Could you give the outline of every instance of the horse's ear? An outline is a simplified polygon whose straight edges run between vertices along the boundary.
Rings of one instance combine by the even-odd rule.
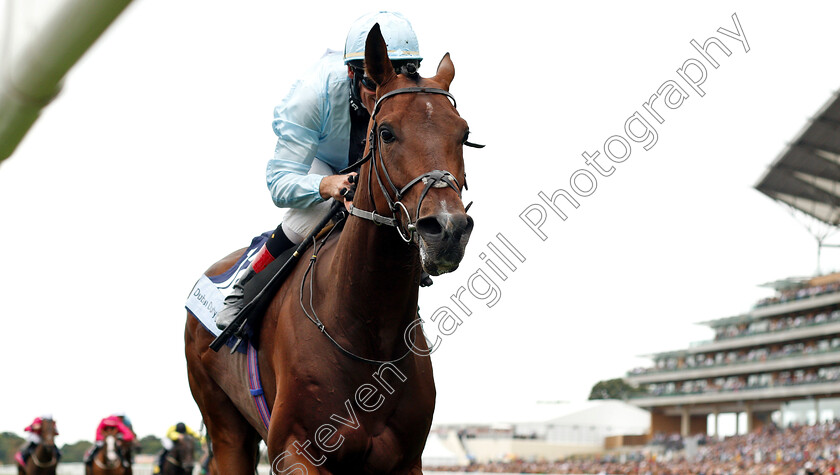
[[[380,27],[377,22],[371,29],[366,39],[365,54],[365,67],[367,75],[375,81],[377,85],[381,86],[391,80],[396,74],[388,57],[387,46],[381,33]]]
[[[448,90],[451,83],[454,78],[455,70],[453,62],[451,61],[449,53],[446,53],[439,64],[437,70],[436,74],[432,79],[437,82],[441,83],[444,89]]]

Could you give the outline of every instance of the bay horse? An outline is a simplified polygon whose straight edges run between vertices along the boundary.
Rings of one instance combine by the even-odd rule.
[[[186,435],[178,440],[173,442],[173,447],[167,453],[161,466],[161,475],[192,475],[195,464],[194,460],[195,442],[194,438],[188,435]]]
[[[273,474],[422,474],[421,456],[432,422],[436,393],[428,347],[419,323],[417,302],[422,269],[435,276],[458,268],[473,226],[460,196],[465,183],[463,146],[468,144],[468,125],[457,112],[449,88],[455,70],[448,53],[441,61],[433,78],[422,78],[413,71],[396,74],[378,25],[373,26],[367,38],[365,58],[366,74],[377,83],[376,97],[365,106],[371,113],[368,138],[352,209],[341,233],[321,239],[308,265],[297,265],[268,306],[253,345],[259,348],[258,361],[265,400],[271,411],[270,423],[264,423],[248,389],[247,357],[208,349],[213,336],[189,313],[184,334],[190,387],[213,442],[212,474],[251,475],[258,463],[258,442],[265,439]],[[236,262],[242,251],[236,251],[208,269],[206,276],[218,275]]]
[[[98,451],[91,464],[86,470],[87,475],[132,475],[131,458],[132,460],[132,442],[127,441],[113,433],[114,430],[104,436],[104,446]]]
[[[18,471],[19,475],[55,475],[57,468],[59,456],[58,451],[54,440],[56,433],[55,421],[51,419],[43,419],[41,422],[41,428],[39,434],[41,441],[32,452],[29,457],[25,466],[18,465]]]

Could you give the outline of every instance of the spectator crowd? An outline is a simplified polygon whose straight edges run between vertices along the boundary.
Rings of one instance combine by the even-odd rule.
[[[757,308],[793,301],[814,297],[825,294],[835,292],[840,290],[840,282],[833,282],[828,284],[802,287],[779,291],[777,295],[763,299],[756,303],[755,307]]]
[[[678,436],[656,437],[643,449],[621,455],[609,454],[598,456],[577,457],[554,461],[533,461],[517,459],[501,462],[475,463],[467,467],[423,467],[430,471],[502,473],[583,474],[613,474],[666,475],[689,474],[718,475],[787,475],[836,474],[840,468],[840,421],[836,420],[810,426],[796,425],[783,429],[770,425],[749,434],[729,437],[721,441],[701,437],[693,451],[687,451]]]

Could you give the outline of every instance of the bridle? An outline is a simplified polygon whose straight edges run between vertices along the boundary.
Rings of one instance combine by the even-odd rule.
[[[58,459],[56,454],[54,446],[51,452],[51,457],[48,461],[44,462],[39,460],[36,453],[31,453],[31,458],[35,466],[42,468],[48,468],[57,465]]]
[[[371,165],[368,169],[368,192],[374,207],[374,211],[367,211],[351,206],[350,215],[372,221],[376,224],[395,227],[401,239],[407,243],[412,241],[423,200],[431,188],[452,188],[461,199],[461,186],[451,172],[444,170],[432,170],[416,177],[400,188],[394,184],[388,172],[383,159],[376,117],[384,101],[399,94],[416,93],[423,93],[444,95],[451,100],[453,107],[457,107],[453,94],[443,89],[422,87],[405,87],[388,92],[378,99],[371,115],[372,124],[370,129],[368,153],[358,161],[339,173],[354,169],[370,159]],[[401,200],[412,187],[421,182],[425,185],[417,204],[414,222],[407,208]],[[371,175],[375,175],[381,191],[385,198],[391,213],[390,217],[378,214],[372,192],[372,179]],[[464,145],[482,149],[484,146],[465,141]],[[405,215],[405,226],[400,219],[400,215]],[[380,175],[385,175],[384,183]]]
[[[188,468],[191,466],[185,466],[184,462],[174,456],[176,454],[180,456],[182,451],[192,450],[191,446],[182,446],[180,440],[169,452],[165,458],[170,464],[181,472],[187,473],[189,472]]]
[[[353,359],[358,361],[381,366],[385,364],[395,364],[401,361],[413,353],[417,336],[416,326],[414,327],[413,338],[411,345],[403,355],[390,360],[384,360],[372,359],[361,356],[351,351],[340,344],[327,330],[325,324],[321,321],[316,312],[313,299],[314,295],[315,266],[320,250],[328,240],[332,234],[339,226],[335,224],[319,242],[313,237],[313,250],[309,265],[301,280],[299,295],[299,302],[302,310],[306,316],[318,329],[322,333],[327,337],[329,341],[343,353]],[[308,276],[310,291],[308,309],[304,301],[305,288]],[[419,314],[415,317],[419,320]],[[345,214],[342,219],[346,218]]]
[[[104,470],[112,470],[122,466],[123,467],[127,467],[130,462],[130,446],[125,446],[124,440],[115,435],[110,435],[105,438],[106,441],[112,437],[114,441],[114,450],[117,457],[113,462],[108,459],[107,452],[108,449],[99,452],[105,460],[104,462],[99,460],[99,454],[93,461],[96,466]]]
[[[50,459],[46,461],[41,461],[37,456],[37,449],[32,452],[31,459],[33,461],[34,465],[40,468],[47,468],[56,466],[58,462],[57,451],[54,442],[49,445],[43,441],[43,439],[38,445],[38,447],[42,447],[50,453]],[[42,428],[39,434],[42,434],[44,429]],[[53,437],[54,435],[54,424],[53,426]]]

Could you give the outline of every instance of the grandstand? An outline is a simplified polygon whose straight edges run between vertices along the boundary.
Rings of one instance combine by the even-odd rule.
[[[771,422],[771,415],[790,406],[792,401],[803,401],[813,408],[814,420],[839,416],[825,410],[830,400],[840,396],[840,273],[809,277],[786,278],[764,285],[775,290],[775,296],[758,302],[751,311],[740,315],[703,322],[715,331],[715,340],[694,344],[685,349],[651,355],[654,366],[628,372],[627,382],[644,387],[645,393],[629,401],[651,412],[651,433],[707,434],[709,415],[713,416],[713,434],[718,435],[719,417],[722,413],[746,414],[746,428],[736,427],[736,432],[757,430]],[[822,248],[833,245],[827,242],[840,223],[840,96],[835,93],[773,162],[754,188],[786,207],[805,224],[817,241],[818,265]]]

